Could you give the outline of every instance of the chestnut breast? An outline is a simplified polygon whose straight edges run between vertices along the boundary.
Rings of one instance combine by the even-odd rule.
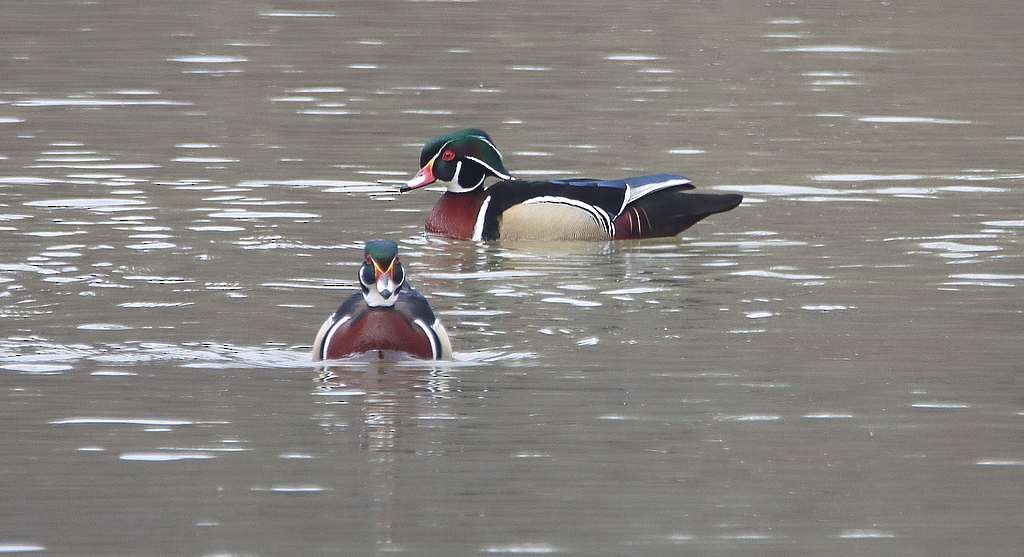
[[[486,193],[479,188],[471,192],[463,193],[452,193],[446,192],[437,202],[427,218],[425,227],[428,232],[442,235],[450,238],[466,240],[472,239],[475,222]]]
[[[329,359],[339,358],[354,354],[380,350],[404,352],[417,357],[429,359],[433,357],[430,341],[422,329],[409,321],[404,315],[390,308],[375,308],[369,310],[352,322],[345,324],[331,336],[325,355]]]

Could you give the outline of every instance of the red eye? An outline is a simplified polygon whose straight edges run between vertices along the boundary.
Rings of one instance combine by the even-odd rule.
[[[455,158],[455,154],[454,150],[450,149],[443,151],[441,158],[444,161],[450,161],[454,159]]]

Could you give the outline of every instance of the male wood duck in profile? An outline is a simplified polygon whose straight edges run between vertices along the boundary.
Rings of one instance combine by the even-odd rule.
[[[443,325],[435,316],[427,300],[406,282],[406,276],[398,255],[398,244],[389,240],[366,241],[363,262],[359,270],[360,293],[353,294],[321,325],[312,348],[314,361],[340,358],[356,354],[377,352],[379,359],[396,352],[427,359],[450,359],[452,354],[450,339]]]
[[[419,172],[399,190],[405,192],[424,187],[436,181],[444,183],[447,189],[428,216],[426,231],[457,239],[476,240],[598,240],[650,238],[676,235],[709,215],[733,209],[741,203],[742,195],[695,193],[689,179],[680,175],[660,174],[613,180],[578,178],[543,181],[517,180],[505,167],[500,153],[487,133],[478,129],[466,129],[427,140],[421,152]],[[488,178],[498,178],[497,182],[486,184]]]

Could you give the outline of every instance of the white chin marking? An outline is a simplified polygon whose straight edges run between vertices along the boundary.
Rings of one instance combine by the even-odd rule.
[[[392,307],[397,302],[398,296],[398,292],[393,293],[391,297],[385,299],[375,288],[371,288],[363,294],[366,302],[370,307]]]
[[[462,165],[462,161],[457,161],[455,171],[452,179],[452,183],[459,184],[459,176],[461,171]]]
[[[479,186],[474,186],[469,188],[465,188],[461,187],[458,183],[453,181],[454,182],[442,182],[445,186],[448,192],[455,193],[463,193],[474,190]]]

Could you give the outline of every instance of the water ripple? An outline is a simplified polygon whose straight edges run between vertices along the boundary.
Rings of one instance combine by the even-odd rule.
[[[561,552],[558,548],[546,543],[519,543],[515,544],[499,545],[488,546],[481,549],[481,553],[500,554],[548,554]]]
[[[219,55],[185,55],[167,58],[166,61],[196,64],[220,64],[229,63],[248,62],[247,58],[241,56]]]
[[[807,46],[785,47],[766,49],[765,52],[781,52],[804,53],[825,53],[829,54],[836,53],[840,54],[847,53],[891,53],[896,52],[892,49],[879,47],[874,47],[850,45],[820,45],[816,46]]]
[[[75,98],[53,99],[41,98],[14,102],[14,106],[25,107],[84,107],[95,108],[125,106],[192,106],[193,102],[155,99],[128,100],[122,99],[82,98]]]
[[[27,206],[51,208],[68,208],[93,210],[117,207],[124,207],[131,206],[134,208],[146,204],[145,200],[131,199],[105,198],[72,198],[70,199],[57,199],[39,200],[26,202],[22,203]]]
[[[102,417],[75,417],[49,421],[48,423],[54,425],[83,424],[147,425],[169,426],[184,425],[192,425],[196,422],[189,420],[157,418],[124,418]]]
[[[42,545],[33,543],[26,543],[4,542],[0,544],[0,553],[19,553],[32,552],[45,551],[46,547]]]
[[[751,270],[747,271],[739,271],[729,273],[734,276],[746,276],[762,278],[775,278],[791,280],[821,280],[831,278],[831,277],[821,275],[807,274],[782,273],[774,271],[763,270]]]
[[[477,272],[431,273],[422,273],[418,275],[426,278],[456,280],[474,279],[483,280],[502,280],[510,278],[530,277],[543,276],[547,274],[540,271],[481,271]]]
[[[580,307],[595,307],[603,305],[599,302],[591,301],[562,297],[549,297],[541,299],[542,302],[560,304],[565,304]]]
[[[214,218],[249,219],[274,219],[278,218],[287,219],[306,219],[319,218],[321,215],[313,213],[289,212],[255,211],[249,211],[238,209],[231,209],[226,211],[216,212],[208,214],[209,217]]]
[[[1020,459],[982,459],[974,463],[978,466],[993,467],[1024,467],[1024,460]]]
[[[869,123],[921,123],[944,124],[970,124],[971,121],[954,119],[930,117],[902,116],[866,116],[858,118],[859,121]]]
[[[261,17],[299,18],[330,18],[337,17],[337,13],[328,12],[296,11],[265,11],[258,14]]]
[[[128,461],[159,462],[169,462],[187,460],[208,460],[216,458],[216,456],[208,453],[192,452],[127,452],[121,454],[118,459]]]
[[[321,486],[313,484],[279,484],[266,487],[253,487],[250,491],[259,492],[282,493],[293,494],[311,494],[324,492],[328,490]]]
[[[882,539],[895,538],[896,536],[892,532],[875,529],[848,529],[841,532],[838,537],[842,539]]]

